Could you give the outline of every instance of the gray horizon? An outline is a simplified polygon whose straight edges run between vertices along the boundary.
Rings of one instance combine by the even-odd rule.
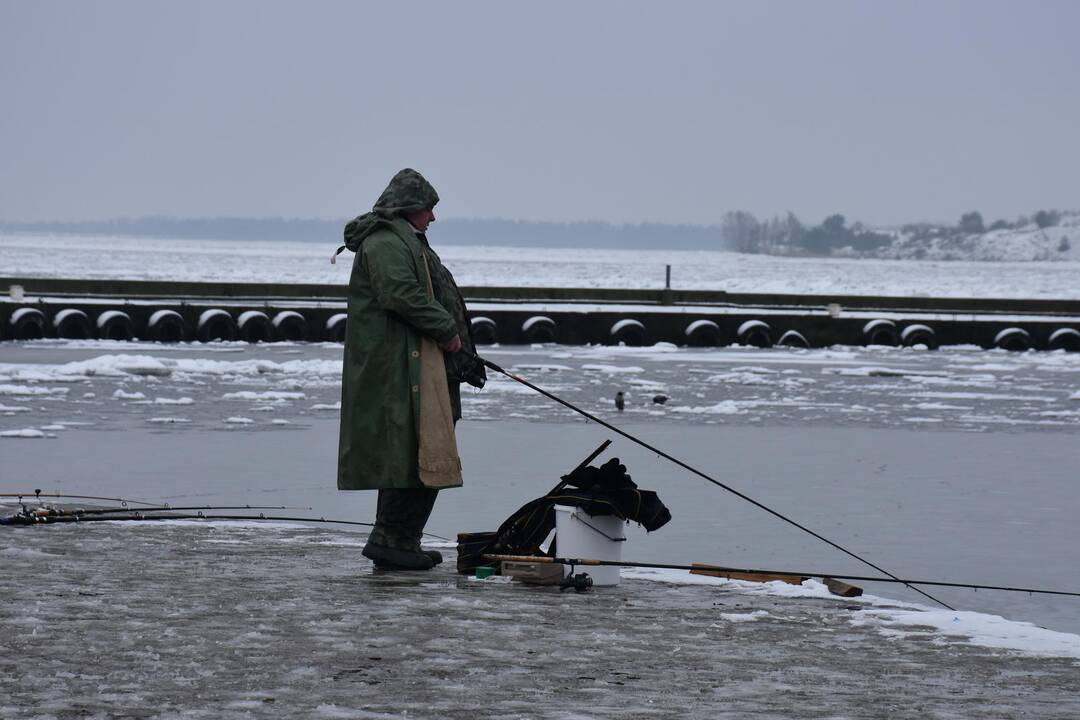
[[[988,222],[1048,208],[1075,209],[1075,169],[1080,163],[1080,120],[1079,3],[1053,0],[1025,4],[1000,0],[884,5],[835,0],[811,4],[772,0],[750,3],[554,3],[539,7],[480,2],[458,7],[431,3],[386,7],[327,1],[312,6],[278,2],[23,2],[0,0],[0,92],[7,101],[0,117],[0,218],[14,222],[95,220],[145,216],[339,219],[365,211],[395,171],[407,165],[425,172],[441,194],[440,217],[537,221],[717,225],[727,211],[743,209],[763,218],[792,211],[810,225],[835,212],[882,228],[922,220],[954,223],[962,212],[979,210]]]

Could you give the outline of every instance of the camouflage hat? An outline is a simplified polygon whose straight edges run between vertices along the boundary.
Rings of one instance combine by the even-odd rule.
[[[438,195],[433,186],[418,172],[409,167],[398,172],[394,176],[373,207],[373,211],[383,217],[393,217],[405,212],[428,209],[433,208],[439,200]]]

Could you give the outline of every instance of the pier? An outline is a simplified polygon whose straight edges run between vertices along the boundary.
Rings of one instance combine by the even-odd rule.
[[[988,348],[1080,351],[1080,300],[1047,300],[729,293],[711,290],[485,287],[461,287],[467,300],[477,344],[527,344],[531,343],[648,345],[663,341],[682,346],[712,347],[736,344],[756,346],[823,347],[837,345],[938,346],[965,344]],[[346,286],[336,285],[178,282],[0,277],[0,340],[23,340],[45,338],[138,340],[165,342],[226,341],[343,341],[347,319]]]

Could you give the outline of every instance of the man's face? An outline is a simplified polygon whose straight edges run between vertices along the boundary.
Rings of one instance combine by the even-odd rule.
[[[435,216],[431,208],[403,213],[403,217],[410,222],[417,231],[422,233],[426,231],[430,223],[435,221]]]

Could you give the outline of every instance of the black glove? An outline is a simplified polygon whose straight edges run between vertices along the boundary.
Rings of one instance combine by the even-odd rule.
[[[467,361],[461,372],[462,380],[475,388],[482,389],[486,383],[487,378],[485,366],[478,356],[467,356]]]

